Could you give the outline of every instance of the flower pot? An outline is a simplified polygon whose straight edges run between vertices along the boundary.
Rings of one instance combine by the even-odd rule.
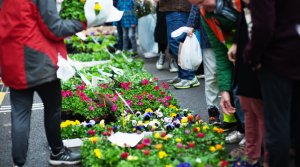
[[[109,114],[107,114],[101,117],[101,121],[102,119],[106,121],[105,122],[106,125],[111,123],[112,122],[116,122],[117,118],[116,116]]]
[[[76,120],[80,120],[78,121],[83,122],[85,121],[85,117],[80,114],[76,113],[74,116],[75,121]]]
[[[101,117],[97,117],[92,119],[86,119],[86,116],[85,118],[86,122],[89,122],[90,120],[94,120],[96,124],[99,123],[100,123],[101,119]]]
[[[61,119],[65,120],[69,120],[73,119],[73,114],[72,116],[73,111],[69,110],[67,111],[61,111]]]
[[[73,44],[66,44],[67,53],[69,54],[73,54],[74,52],[73,48],[72,47]]]

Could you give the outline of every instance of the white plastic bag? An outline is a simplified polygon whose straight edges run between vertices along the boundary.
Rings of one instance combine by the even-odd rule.
[[[60,54],[59,52],[58,54],[58,64],[57,62],[58,69],[56,73],[57,73],[57,78],[62,79],[64,82],[71,78],[73,75],[74,77],[75,71],[66,59],[63,58]]]
[[[158,44],[155,42],[154,37],[154,32],[156,25],[156,20],[155,16],[157,15],[149,14],[146,16],[142,17],[138,19],[138,32],[139,42],[139,46],[142,51],[156,53],[158,52]]]
[[[196,71],[202,62],[202,55],[200,45],[195,34],[193,34],[192,37],[187,36],[182,46],[181,50],[179,54],[181,55],[179,60],[181,64],[180,63],[181,68],[185,70]],[[181,34],[185,32],[189,34],[190,30],[188,27],[182,27],[178,29],[171,33],[171,37],[177,37],[181,35]]]

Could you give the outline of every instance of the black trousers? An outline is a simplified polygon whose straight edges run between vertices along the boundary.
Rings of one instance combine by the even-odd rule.
[[[258,70],[259,79],[261,84],[263,100],[264,102],[264,119],[266,130],[266,145],[269,152],[269,166],[272,167],[289,167],[290,157],[289,151],[290,147],[290,126],[297,130],[295,133],[295,143],[296,155],[295,162],[297,167],[300,167],[299,150],[300,138],[299,131],[300,125],[299,121],[300,111],[300,80],[292,80],[278,75],[274,73],[265,67]]]
[[[61,150],[63,146],[60,129],[61,117],[61,112],[62,100],[60,80],[56,80],[51,82],[46,83],[33,88],[18,90],[10,88],[10,97],[12,110],[11,114],[12,130],[12,154],[13,160],[15,164],[22,164],[26,162],[26,156],[28,149],[28,141],[30,129],[30,125],[31,111],[33,100],[34,91],[37,91],[42,100],[44,104],[44,123],[46,134],[47,139],[50,146],[53,151]]]

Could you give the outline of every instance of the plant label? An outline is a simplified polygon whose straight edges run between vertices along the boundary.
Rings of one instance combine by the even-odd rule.
[[[118,132],[114,134],[110,137],[108,139],[110,142],[115,143],[119,146],[124,146],[124,144],[125,142],[128,147],[134,147],[143,139],[144,135],[145,134],[134,134]]]
[[[86,35],[81,32],[79,32],[75,34],[80,38],[80,39],[85,40],[87,39]]]
[[[103,97],[105,99],[105,103],[107,107],[111,108],[114,104],[104,93],[94,93],[94,94],[100,101],[100,102],[104,103]]]

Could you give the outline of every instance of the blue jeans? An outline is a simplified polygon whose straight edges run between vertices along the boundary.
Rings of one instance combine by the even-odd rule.
[[[178,54],[180,42],[184,42],[186,35],[186,33],[185,33],[180,36],[176,38],[172,38],[171,35],[171,33],[181,27],[186,26],[187,26],[187,24],[189,16],[189,12],[166,12],[166,13],[167,33],[169,46],[175,58],[175,60],[177,64],[178,65]],[[193,71],[189,71],[181,69],[181,68],[179,65],[178,68],[178,77],[182,79],[192,80],[195,76],[195,72]]]
[[[137,45],[135,33],[136,28],[128,27],[122,27],[123,35],[123,49],[126,51],[129,49],[130,41],[132,46],[133,52],[137,52]]]
[[[117,49],[122,51],[123,49],[123,33],[121,25],[121,22],[118,22],[117,26],[118,38],[118,44]]]
[[[233,87],[232,93],[233,91],[233,99],[235,104],[234,104],[235,106],[237,115],[241,122],[243,127],[245,128],[245,117],[244,112],[241,107],[241,105],[239,101],[239,96],[235,93],[237,93],[237,87],[238,89],[237,85],[234,89]]]

